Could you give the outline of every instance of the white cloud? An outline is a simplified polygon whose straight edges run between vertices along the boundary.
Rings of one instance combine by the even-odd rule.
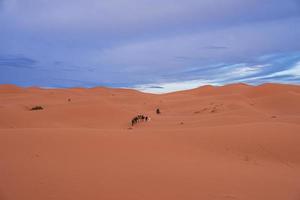
[[[172,92],[184,90],[192,89],[205,85],[219,85],[217,84],[207,80],[189,80],[191,81],[173,82],[166,83],[150,84],[138,85],[132,88],[143,92],[150,93],[159,94]]]
[[[266,67],[271,66],[271,64],[263,64],[259,65],[247,66],[234,69],[233,71],[228,73],[228,76],[231,78],[237,78],[245,76],[253,75],[260,72]]]
[[[286,70],[280,71],[265,75],[252,77],[243,79],[241,79],[238,81],[245,82],[254,81],[262,79],[274,78],[276,79],[277,77],[284,76],[300,77],[300,61],[298,61],[295,65],[290,68]],[[288,83],[289,81],[280,80],[279,82],[284,82]]]
[[[282,71],[274,73],[268,76],[269,77],[283,76],[287,75],[294,76],[300,76],[300,61],[296,63],[292,68]]]

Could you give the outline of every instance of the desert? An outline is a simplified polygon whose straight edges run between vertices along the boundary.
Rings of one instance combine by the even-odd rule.
[[[145,93],[129,89],[118,89],[99,87],[91,88],[43,89],[35,87],[24,88],[13,85],[0,85],[0,200],[70,200],[93,199],[128,200],[173,199],[171,200],[196,199],[217,200],[221,199],[262,200],[300,200],[300,87],[296,85],[274,84],[264,84],[257,86],[242,84],[233,84],[222,86],[205,86],[190,90],[157,95]],[[150,116],[148,121],[141,121],[132,126],[131,121],[135,115]],[[156,109],[161,110],[158,115]]]

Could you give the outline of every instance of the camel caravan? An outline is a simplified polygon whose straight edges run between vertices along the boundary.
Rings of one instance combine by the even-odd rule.
[[[147,116],[141,115],[137,115],[137,116],[133,118],[131,122],[132,126],[133,126],[138,123],[141,122],[147,122],[150,118]]]
[[[146,122],[150,120],[150,117],[143,115],[138,115],[134,117],[131,121],[131,125],[133,126],[141,122]],[[160,110],[157,108],[156,110],[156,114],[161,114]]]

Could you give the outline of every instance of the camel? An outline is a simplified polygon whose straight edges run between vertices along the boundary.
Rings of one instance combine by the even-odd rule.
[[[161,113],[159,108],[156,109],[156,114],[160,114]]]
[[[149,119],[149,117],[147,116],[142,115],[138,115],[134,117],[131,121],[131,125],[133,126],[138,123],[142,121],[148,121]]]

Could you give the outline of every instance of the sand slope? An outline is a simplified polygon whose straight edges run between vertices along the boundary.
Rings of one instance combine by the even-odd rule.
[[[57,200],[108,199],[112,200],[195,199],[216,200],[220,199],[271,200],[300,200],[300,86],[273,84],[266,84],[255,87],[242,84],[234,84],[221,87],[206,86],[191,90],[161,95],[146,94],[131,90],[100,88],[85,89],[81,88],[63,89],[20,88],[12,85],[0,85],[0,200]],[[140,113],[151,117],[151,122],[141,123],[129,130],[131,118]],[[30,111],[36,105],[42,106],[44,110]],[[158,107],[162,110],[162,115],[156,115],[154,110]]]

